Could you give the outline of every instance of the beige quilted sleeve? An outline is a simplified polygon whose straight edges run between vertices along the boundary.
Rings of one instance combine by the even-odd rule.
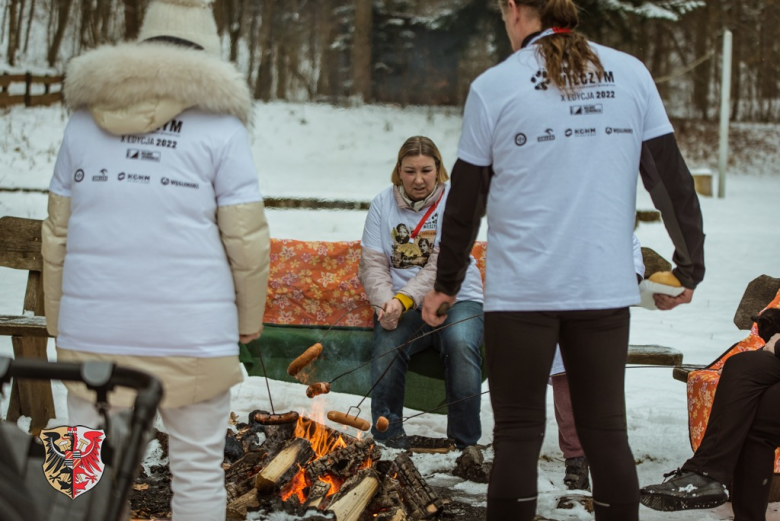
[[[239,334],[244,335],[251,335],[261,330],[265,306],[270,260],[270,234],[264,211],[264,202],[251,203],[225,206],[218,208],[217,219],[218,225],[230,265],[234,281],[239,321]]]
[[[43,285],[44,289],[44,301],[45,315],[47,319],[47,329],[50,335],[56,337],[58,333],[58,321],[60,305],[62,294],[62,281],[64,261],[65,260],[69,218],[71,213],[71,198],[50,193],[48,200],[48,216],[43,223],[42,228]]]
[[[373,250],[365,248],[361,248],[361,255],[358,276],[370,303],[381,307],[395,296],[389,265],[386,257],[383,253]],[[378,310],[374,308],[375,313]]]

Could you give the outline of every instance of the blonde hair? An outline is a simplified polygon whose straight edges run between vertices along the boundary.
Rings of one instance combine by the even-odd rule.
[[[538,49],[543,59],[550,81],[563,92],[571,94],[575,92],[580,78],[592,71],[601,79],[606,73],[598,56],[588,44],[588,40],[581,34],[573,31],[579,24],[579,11],[573,0],[513,0],[516,5],[530,7],[538,13],[543,29],[554,27],[569,29],[572,33],[557,33],[539,40]],[[502,11],[508,7],[509,0],[498,0]]]
[[[422,136],[414,136],[406,140],[399,150],[398,155],[397,162],[393,170],[390,182],[399,187],[402,183],[399,172],[403,158],[411,156],[424,156],[432,158],[437,168],[437,182],[442,183],[449,180],[449,176],[443,164],[441,154],[434,142],[429,138]]]

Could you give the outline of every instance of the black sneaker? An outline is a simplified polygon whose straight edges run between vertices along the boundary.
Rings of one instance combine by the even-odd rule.
[[[566,486],[569,490],[590,490],[589,475],[589,466],[585,456],[565,459],[566,470],[566,474],[563,481]]]
[[[663,476],[667,479],[661,484],[643,487],[640,491],[640,502],[644,505],[655,510],[664,511],[675,511],[691,509],[707,509],[716,507],[728,501],[728,492],[725,485],[710,477],[693,472],[678,469]]]

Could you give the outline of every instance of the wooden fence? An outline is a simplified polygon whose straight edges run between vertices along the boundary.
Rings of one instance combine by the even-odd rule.
[[[62,100],[62,87],[64,76],[40,76],[28,73],[24,74],[6,74],[0,75],[0,108],[7,107],[13,105],[23,104],[28,107],[47,105],[53,104]],[[25,90],[24,94],[11,94],[8,89],[12,83],[25,83]],[[33,94],[33,85],[44,85],[44,93],[40,94]],[[51,86],[59,86],[57,91],[51,93]]]

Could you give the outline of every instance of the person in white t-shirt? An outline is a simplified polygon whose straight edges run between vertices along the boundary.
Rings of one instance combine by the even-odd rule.
[[[406,440],[402,422],[406,371],[411,355],[431,347],[438,351],[444,365],[446,396],[448,404],[448,435],[460,449],[477,443],[481,435],[480,409],[481,371],[481,345],[483,341],[482,282],[475,260],[471,257],[465,272],[465,281],[444,325],[453,325],[419,339],[401,349],[397,348],[414,338],[430,332],[432,328],[423,322],[420,309],[424,295],[433,287],[441,231],[441,217],[447,204],[448,176],[437,147],[429,138],[418,136],[407,139],[401,148],[391,178],[393,185],[379,193],[372,201],[362,236],[359,276],[370,302],[376,309],[372,358],[372,416],[374,425],[380,416],[389,419],[390,426],[384,433],[373,428],[374,439],[393,446],[403,446]]]
[[[103,360],[150,373],[160,378],[165,394],[158,410],[169,437],[173,520],[212,521],[225,518],[226,496],[223,468],[225,433],[230,411],[230,387],[244,379],[238,357],[238,344],[260,337],[269,269],[270,238],[247,132],[254,104],[245,80],[233,65],[220,59],[220,44],[212,11],[206,0],[154,0],[149,4],[138,42],[98,48],[74,59],[68,66],[64,95],[66,104],[74,112],[67,125],[50,186],[49,213],[43,227],[44,280],[47,327],[56,340],[58,360],[76,362]],[[83,386],[68,384],[68,424],[97,427],[99,420],[90,394]],[[133,395],[117,393],[108,397],[113,409],[132,406]]]
[[[435,287],[425,298],[423,317],[433,327],[443,322],[436,312],[442,304],[453,302],[485,206],[489,225],[485,290],[486,362],[495,422],[494,439],[495,459],[488,490],[488,520],[533,521],[537,497],[537,465],[545,427],[546,385],[557,342],[565,361],[577,431],[591,469],[596,520],[637,521],[639,497],[637,474],[626,431],[624,380],[629,331],[629,307],[640,300],[631,256],[638,169],[675,246],[673,271],[685,288],[674,302],[687,303],[704,275],[702,215],[691,176],[678,149],[670,123],[652,78],[642,63],[629,55],[592,43],[575,31],[579,12],[572,0],[499,0],[506,30],[515,53],[474,80],[468,95],[449,204],[445,214]]]

